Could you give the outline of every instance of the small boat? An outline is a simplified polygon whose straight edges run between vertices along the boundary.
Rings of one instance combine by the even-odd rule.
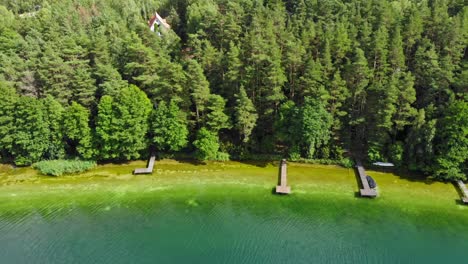
[[[375,181],[371,176],[367,175],[366,178],[368,182],[369,186],[369,187],[373,189],[377,187],[377,185]]]

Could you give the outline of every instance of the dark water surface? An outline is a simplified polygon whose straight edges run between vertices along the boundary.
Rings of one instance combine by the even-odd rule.
[[[244,191],[226,188],[193,192],[187,190],[175,195],[168,191],[142,197],[135,195],[116,198],[99,198],[85,206],[72,200],[57,204],[46,204],[12,212],[0,211],[0,263],[393,263],[465,263],[468,258],[468,217],[427,210],[409,210],[372,200],[353,199],[339,200],[332,197],[299,195],[280,197],[267,194],[259,195],[258,191]]]

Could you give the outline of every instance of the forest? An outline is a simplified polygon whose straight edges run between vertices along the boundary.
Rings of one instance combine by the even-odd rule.
[[[201,160],[249,159],[278,155],[294,160],[342,160],[345,155],[359,155],[370,162],[387,161],[406,169],[444,180],[465,179],[468,171],[468,7],[464,0],[170,0],[48,0],[0,0],[0,154],[3,161],[25,166],[44,160],[69,158],[104,162],[132,160],[147,157],[149,149],[166,154],[182,153]],[[147,22],[156,11],[167,20],[171,28],[164,32],[151,32]]]

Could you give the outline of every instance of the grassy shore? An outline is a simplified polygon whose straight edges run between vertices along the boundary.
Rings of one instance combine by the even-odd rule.
[[[171,160],[157,161],[153,175],[132,175],[133,169],[146,166],[144,161],[138,161],[125,164],[106,164],[81,174],[59,177],[42,176],[32,168],[13,168],[7,165],[0,165],[0,211],[17,210],[31,208],[45,204],[63,206],[72,204],[103,203],[107,200],[136,200],[146,197],[160,196],[168,198],[176,196],[186,198],[188,203],[196,204],[196,194],[210,192],[219,196],[248,194],[262,199],[324,199],[338,202],[349,202],[354,205],[373,203],[375,208],[381,205],[393,206],[402,210],[415,211],[427,210],[451,214],[460,214],[468,217],[468,208],[460,204],[458,191],[451,183],[429,182],[420,178],[373,171],[367,171],[378,182],[379,198],[371,200],[357,197],[358,183],[353,169],[348,169],[337,166],[288,163],[288,175],[293,194],[289,197],[272,198],[272,190],[277,181],[278,171],[278,163],[258,162],[249,163],[241,162],[211,162],[204,164]]]

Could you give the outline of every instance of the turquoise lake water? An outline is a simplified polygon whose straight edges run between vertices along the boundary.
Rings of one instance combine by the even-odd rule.
[[[137,194],[115,198],[100,197],[85,205],[72,199],[55,203],[32,206],[24,210],[0,210],[0,263],[465,263],[468,258],[468,216],[428,210],[410,210],[381,203],[376,200],[362,199],[341,200],[330,197],[306,195],[276,196],[256,190],[244,190],[232,188],[220,189],[180,191],[178,195],[171,195],[169,191],[143,196]]]

